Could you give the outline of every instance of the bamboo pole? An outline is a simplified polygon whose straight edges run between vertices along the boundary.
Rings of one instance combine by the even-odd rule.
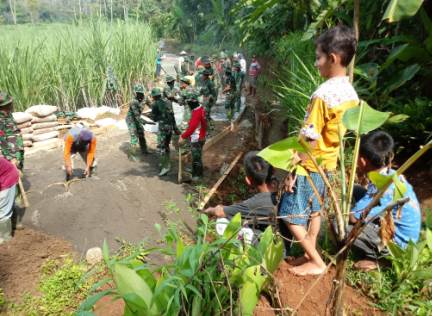
[[[19,177],[18,184],[19,189],[21,194],[24,207],[27,208],[30,206],[27,195],[24,188],[21,177]]]
[[[231,163],[227,169],[224,173],[213,186],[209,192],[206,195],[201,203],[199,205],[197,210],[202,211],[207,204],[215,193],[217,192],[217,190],[222,183],[229,174],[234,167],[242,156],[244,152],[240,152]]]

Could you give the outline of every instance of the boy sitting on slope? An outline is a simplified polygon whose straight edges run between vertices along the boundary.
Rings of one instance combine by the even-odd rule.
[[[385,215],[380,213],[392,202],[395,189],[395,185],[392,183],[382,196],[378,205],[372,208],[365,220],[371,219],[379,214],[380,216],[367,225],[358,238],[354,241],[353,246],[367,259],[358,261],[355,265],[356,268],[363,270],[372,270],[378,267],[377,261],[388,254],[388,250],[383,244],[380,232],[381,228],[381,217]],[[360,177],[368,176],[370,172],[378,172],[383,175],[391,175],[396,172],[390,166],[393,155],[393,149],[394,143],[392,138],[388,133],[381,131],[374,131],[362,137],[361,142],[359,155],[357,172]],[[395,228],[395,232],[393,238],[393,242],[404,249],[409,241],[418,242],[421,226],[421,210],[415,193],[412,187],[401,174],[398,179],[407,187],[403,198],[409,197],[409,201],[403,205],[401,209],[397,206],[392,210]],[[356,203],[350,215],[350,224],[354,224],[361,218],[363,211],[370,203],[378,191],[376,186],[369,182],[366,189],[356,185],[353,198]],[[347,231],[350,232],[353,226],[349,225]]]

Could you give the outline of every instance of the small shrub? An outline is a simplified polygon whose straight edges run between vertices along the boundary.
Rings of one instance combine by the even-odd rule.
[[[68,257],[63,260],[48,260],[41,269],[41,277],[38,288],[41,295],[25,294],[21,303],[9,305],[9,310],[12,314],[35,315],[72,315],[79,303],[88,293],[93,282],[93,278],[89,278],[84,281],[83,280],[87,270],[85,264],[75,263],[72,258]]]

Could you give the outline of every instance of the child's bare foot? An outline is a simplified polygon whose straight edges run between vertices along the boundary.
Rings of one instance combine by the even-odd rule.
[[[295,258],[296,257],[291,257],[287,258],[286,262],[290,265],[293,266],[299,266],[304,264],[310,260],[309,256],[307,254],[303,254],[305,255]]]
[[[299,266],[294,267],[288,270],[292,273],[299,276],[314,275],[319,275],[325,272],[326,268],[325,264],[318,264],[314,262],[310,261],[307,262]]]
[[[378,262],[370,260],[360,260],[354,264],[354,268],[366,272],[378,269],[379,265]]]

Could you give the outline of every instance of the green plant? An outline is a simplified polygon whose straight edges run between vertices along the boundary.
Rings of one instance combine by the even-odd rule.
[[[108,79],[117,78],[118,84],[113,94],[117,94],[127,98],[131,95],[131,86],[136,81],[144,82],[153,75],[156,51],[155,41],[151,27],[147,24],[130,22],[119,22],[110,24],[101,20],[96,20],[75,25],[61,24],[4,26],[0,26],[3,42],[0,48],[0,63],[5,66],[0,68],[0,88],[8,91],[14,97],[16,110],[23,110],[34,104],[46,103],[57,105],[63,110],[69,111],[84,106],[96,106],[106,103],[108,84]]]
[[[85,264],[76,263],[69,257],[62,260],[49,260],[41,267],[41,276],[38,288],[40,295],[32,295],[28,293],[24,295],[22,302],[17,304],[9,304],[7,310],[13,314],[36,315],[72,315],[74,310],[79,306],[80,301],[87,296],[94,281],[92,278],[83,279],[87,271]]]
[[[354,270],[349,270],[347,279],[351,285],[358,287],[367,295],[375,300],[378,307],[391,313],[396,314],[401,311],[408,314],[428,315],[431,307],[432,293],[431,289],[432,285],[432,231],[426,228],[421,235],[421,239],[417,244],[411,243],[404,249],[402,249],[393,243],[389,244],[390,254],[387,258],[391,264],[391,269],[386,269],[369,273],[361,272]]]
[[[230,222],[221,238],[215,237],[213,223],[209,223],[206,215],[201,215],[195,242],[188,243],[179,235],[175,226],[170,226],[165,237],[166,246],[160,249],[149,251],[168,255],[171,259],[157,268],[136,259],[136,254],[122,260],[110,258],[106,242],[103,247],[104,259],[111,273],[115,287],[103,291],[95,292],[82,303],[78,311],[78,315],[91,315],[90,311],[97,300],[106,295],[118,296],[125,301],[125,315],[191,315],[237,313],[244,315],[252,315],[262,290],[270,284],[271,274],[277,267],[282,258],[282,242],[275,237],[270,227],[262,234],[260,241],[256,247],[236,238],[242,227],[239,213]],[[101,286],[112,279],[101,280]]]
[[[298,130],[304,119],[306,108],[312,93],[318,87],[322,80],[317,71],[313,66],[313,63],[305,63],[304,60],[299,57],[296,51],[293,49],[288,52],[287,63],[282,66],[282,71],[278,74],[279,82],[273,85],[274,91],[287,115],[288,119],[288,132],[291,133]]]

